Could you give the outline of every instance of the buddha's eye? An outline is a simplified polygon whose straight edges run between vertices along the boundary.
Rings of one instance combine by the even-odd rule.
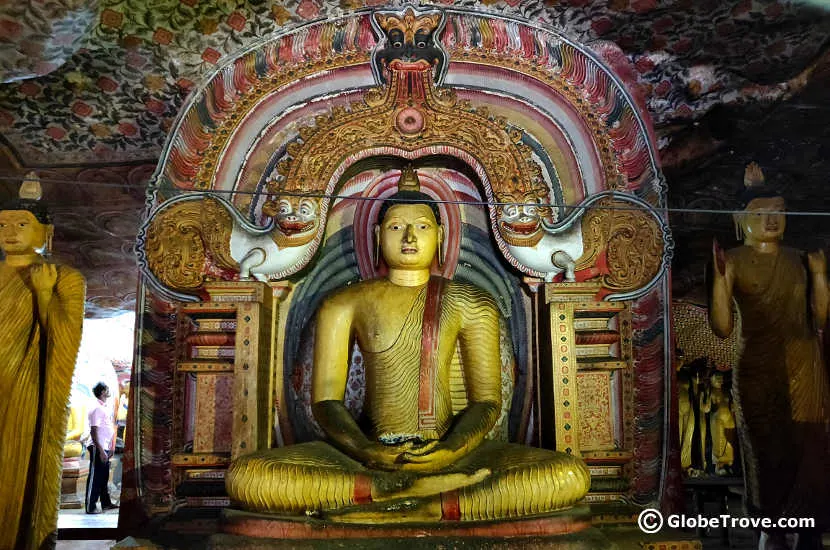
[[[420,48],[424,48],[426,47],[426,43],[422,41],[421,41],[417,43],[417,47]]]
[[[393,47],[396,48],[401,48],[403,44],[399,41],[397,41],[393,43]]]
[[[395,231],[396,231],[400,230],[402,226],[399,224],[390,224],[392,225],[388,226],[390,230]]]

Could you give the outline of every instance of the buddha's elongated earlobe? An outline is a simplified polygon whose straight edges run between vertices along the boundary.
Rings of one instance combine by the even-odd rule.
[[[736,240],[741,241],[745,238],[741,224],[741,214],[733,214],[733,221],[735,232]]]
[[[438,264],[440,268],[444,265],[445,257],[444,249],[443,245],[444,237],[444,229],[442,225],[438,226],[437,244]]]
[[[50,225],[46,225],[46,239],[44,248],[43,255],[47,257],[51,255],[53,244],[54,226]]]
[[[373,261],[375,268],[379,268],[380,258],[380,228],[379,224],[374,226],[373,239],[374,243],[373,250]]]

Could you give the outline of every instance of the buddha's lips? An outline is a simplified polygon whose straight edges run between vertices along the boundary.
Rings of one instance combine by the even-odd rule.
[[[540,225],[539,221],[525,222],[527,223],[517,222],[510,222],[502,221],[502,227],[514,233],[525,235],[531,234],[537,231]]]
[[[409,246],[407,247],[403,247],[401,248],[401,252],[405,254],[414,254],[418,252],[418,248]]]

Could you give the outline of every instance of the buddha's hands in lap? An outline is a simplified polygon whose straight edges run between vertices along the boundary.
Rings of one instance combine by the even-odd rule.
[[[400,469],[404,471],[427,472],[438,471],[455,463],[467,453],[466,448],[461,445],[456,445],[448,441],[432,440],[422,445],[414,447],[401,455],[399,460],[401,461]]]
[[[414,442],[408,441],[403,443],[394,445],[390,445],[378,442],[372,442],[360,449],[357,453],[356,458],[368,468],[390,471],[400,470],[405,464],[403,457],[414,447]]]

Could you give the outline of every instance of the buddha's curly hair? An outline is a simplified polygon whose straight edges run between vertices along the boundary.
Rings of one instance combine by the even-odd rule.
[[[424,204],[430,207],[438,224],[442,223],[440,212],[436,199],[425,193],[419,191],[407,190],[398,191],[384,200],[378,215],[378,224],[382,221],[390,208],[397,205],[412,204]]]
[[[17,198],[5,203],[0,209],[0,210],[17,211],[23,210],[32,213],[41,224],[48,225],[52,225],[52,218],[50,213],[46,206],[42,201],[30,199]]]

